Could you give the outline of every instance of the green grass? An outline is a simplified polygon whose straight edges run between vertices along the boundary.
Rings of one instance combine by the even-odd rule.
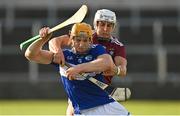
[[[122,102],[122,106],[123,105],[132,113],[130,114],[137,115],[180,115],[180,101],[159,101],[155,100],[157,101],[149,100],[143,100],[139,101],[132,101]]]
[[[2,101],[1,99],[0,104],[0,115],[12,115],[10,114],[19,115],[50,115],[65,114],[66,109],[67,105],[67,100],[4,100]]]
[[[0,115],[43,115],[57,115],[59,114],[64,115],[66,110],[67,105],[67,101],[65,100],[0,100]],[[153,101],[143,100],[139,101],[135,100],[129,100],[131,101],[123,102],[121,103],[134,115],[180,115],[180,101]]]

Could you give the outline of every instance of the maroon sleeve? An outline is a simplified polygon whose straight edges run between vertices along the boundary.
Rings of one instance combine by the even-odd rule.
[[[114,51],[116,51],[114,55],[115,56],[120,56],[126,59],[126,53],[125,46],[116,46],[116,50]]]

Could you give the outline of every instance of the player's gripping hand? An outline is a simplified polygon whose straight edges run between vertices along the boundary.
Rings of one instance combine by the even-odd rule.
[[[81,72],[80,67],[76,66],[72,67],[71,67],[66,70],[66,74],[69,80],[75,80],[76,78],[76,76],[77,78],[80,73],[81,75]]]
[[[60,52],[54,53],[54,55],[53,62],[59,64],[63,66],[65,65],[65,60],[64,55],[62,51],[58,51]]]
[[[103,72],[103,75],[106,76],[112,76],[116,75],[117,71],[117,66],[115,66],[115,63],[113,67],[113,68],[110,69]]]
[[[50,33],[48,33],[50,29],[49,27],[43,27],[45,28],[41,28],[39,32],[40,38],[45,39],[43,40],[48,40],[50,37],[51,39],[52,33],[48,34]]]

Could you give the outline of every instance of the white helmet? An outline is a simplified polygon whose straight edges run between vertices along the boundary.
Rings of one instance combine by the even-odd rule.
[[[94,20],[94,29],[96,26],[97,21],[105,21],[109,22],[114,23],[115,26],[116,22],[116,14],[114,12],[107,9],[100,9],[102,10],[98,10],[95,15]]]

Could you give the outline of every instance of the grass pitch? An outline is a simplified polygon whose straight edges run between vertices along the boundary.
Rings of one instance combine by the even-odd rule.
[[[60,114],[64,115],[66,110],[67,104],[67,100],[1,100],[0,103],[0,115],[32,115],[56,115]]]
[[[0,115],[64,115],[66,110],[67,104],[67,100],[0,100]],[[130,111],[132,115],[180,115],[180,101],[161,101],[143,100],[129,100],[131,101],[121,102],[121,104],[122,104]]]

